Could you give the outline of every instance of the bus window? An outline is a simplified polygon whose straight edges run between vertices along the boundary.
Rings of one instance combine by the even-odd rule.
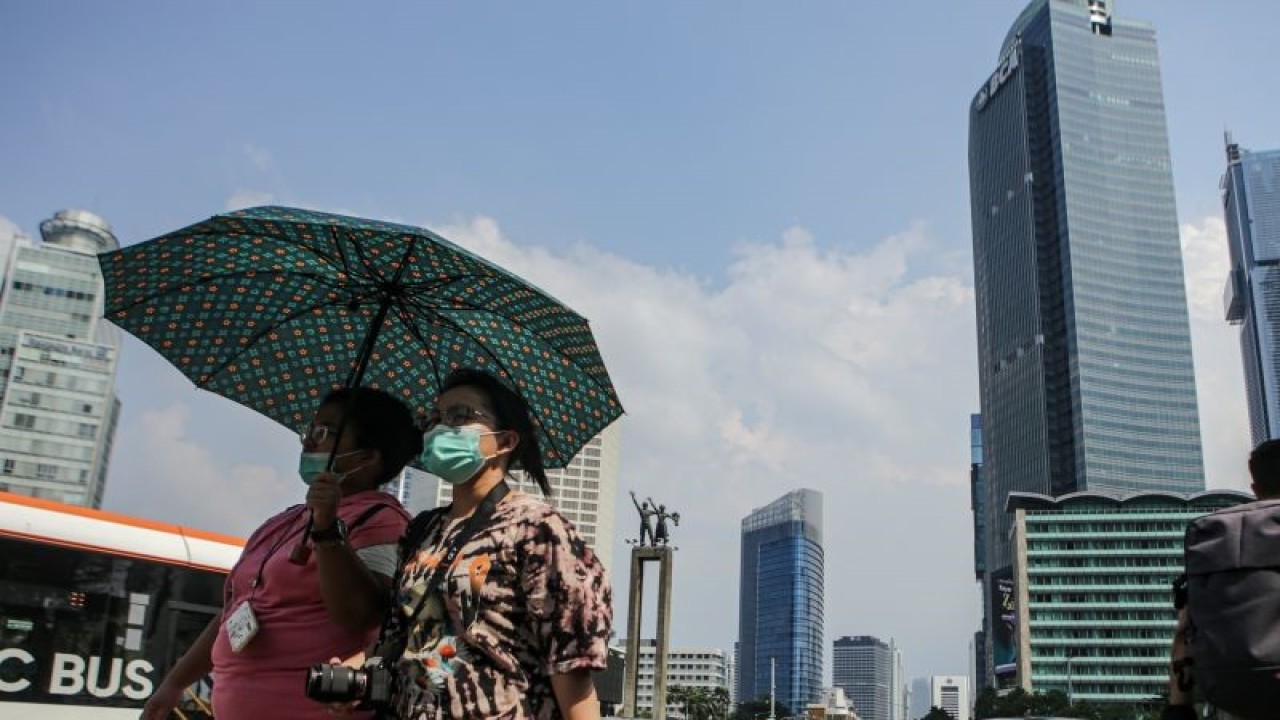
[[[13,702],[131,708],[140,708],[167,671],[220,608],[223,574],[139,558],[0,537],[0,702]]]

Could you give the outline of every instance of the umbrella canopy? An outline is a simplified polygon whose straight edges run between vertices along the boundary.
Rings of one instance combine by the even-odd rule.
[[[445,376],[461,367],[488,370],[528,402],[547,468],[564,467],[584,444],[623,412],[586,320],[537,287],[423,228],[283,207],[259,207],[221,215],[151,240],[98,256],[106,285],[104,316],[157,350],[200,388],[225,396],[295,430],[310,420],[319,401],[333,388],[363,384],[393,393],[417,413],[426,413]]]

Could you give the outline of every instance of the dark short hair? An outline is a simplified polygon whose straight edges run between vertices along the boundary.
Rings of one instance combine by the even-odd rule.
[[[1271,439],[1261,443],[1251,452],[1248,463],[1249,470],[1254,484],[1258,486],[1259,494],[1271,497],[1280,496],[1280,439]]]
[[[449,374],[441,385],[440,392],[463,386],[472,387],[483,393],[492,405],[496,415],[496,429],[516,432],[520,440],[515,450],[509,468],[520,469],[533,480],[548,498],[553,494],[543,465],[541,452],[527,402],[520,395],[509,388],[489,372],[473,369],[458,369]]]
[[[344,432],[352,432],[357,448],[377,450],[381,454],[383,471],[379,484],[388,482],[401,472],[408,463],[423,451],[422,432],[416,427],[412,413],[406,404],[385,391],[366,387],[336,388],[323,398],[322,405],[339,404],[343,406]]]

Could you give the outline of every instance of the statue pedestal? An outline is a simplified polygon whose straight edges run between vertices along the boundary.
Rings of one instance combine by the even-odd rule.
[[[644,573],[646,563],[655,562],[659,563],[657,621],[655,649],[654,692],[652,715],[653,720],[666,720],[667,658],[670,630],[671,582],[674,547],[664,546],[637,546],[632,548],[628,613],[628,629],[622,709],[620,715],[627,718],[635,718],[638,689]]]

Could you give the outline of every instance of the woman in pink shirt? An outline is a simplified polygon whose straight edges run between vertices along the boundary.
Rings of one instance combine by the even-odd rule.
[[[142,720],[163,720],[179,701],[185,688],[211,671],[214,677],[213,706],[218,720],[246,720],[271,717],[320,720],[330,718],[323,705],[304,697],[307,668],[336,656],[349,656],[370,644],[389,605],[389,584],[397,563],[396,544],[408,523],[408,515],[395,498],[379,490],[421,452],[422,440],[408,407],[389,394],[369,388],[337,389],[325,398],[311,423],[302,430],[299,475],[308,487],[305,504],[293,506],[268,520],[252,534],[225,584],[223,609],[166,676],[141,713]],[[309,516],[312,520],[310,544],[300,545]],[[337,443],[331,472],[325,469]]]

